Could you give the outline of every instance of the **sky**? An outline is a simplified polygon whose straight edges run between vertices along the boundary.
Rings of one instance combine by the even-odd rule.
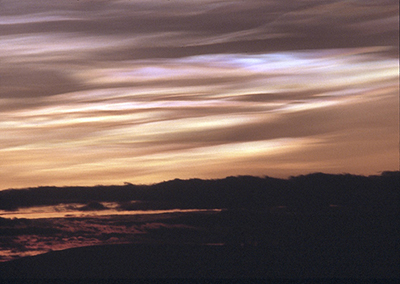
[[[149,184],[177,178],[221,178],[234,175],[264,175],[282,178],[314,172],[359,174],[368,175],[399,169],[399,1],[248,0],[244,1],[200,0],[151,0],[147,1],[115,0],[0,0],[0,189],[50,185],[62,186],[133,183]]]

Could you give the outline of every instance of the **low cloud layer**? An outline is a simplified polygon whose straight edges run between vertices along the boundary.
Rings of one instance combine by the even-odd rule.
[[[25,256],[37,255],[46,252],[86,246],[129,243],[150,242],[155,240],[162,241],[166,241],[165,237],[172,233],[175,238],[181,233],[191,236],[197,234],[200,229],[189,225],[183,224],[181,220],[177,219],[180,215],[166,215],[132,216],[119,216],[67,218],[36,219],[32,220],[24,219],[6,219],[0,218],[0,262],[6,261]],[[164,219],[168,219],[166,223],[163,223]]]
[[[191,1],[14,1],[2,0],[0,4],[0,170],[1,188],[47,185],[86,185],[130,182],[151,183],[174,178],[215,178],[238,174],[269,175],[281,177],[317,171],[337,173],[375,174],[381,171],[398,169],[398,1],[390,1]]]

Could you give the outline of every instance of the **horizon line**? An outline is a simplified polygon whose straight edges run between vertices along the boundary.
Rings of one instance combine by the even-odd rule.
[[[190,181],[194,180],[209,181],[213,181],[222,180],[230,178],[250,177],[264,179],[268,178],[280,180],[289,180],[294,178],[314,175],[319,174],[330,176],[353,176],[369,178],[372,177],[378,177],[390,174],[400,174],[400,169],[398,170],[389,170],[379,171],[379,174],[369,174],[371,175],[349,173],[347,172],[340,173],[314,172],[310,172],[306,174],[290,175],[285,178],[281,178],[267,175],[248,175],[244,174],[234,175],[229,175],[224,177],[218,178],[201,178],[197,177],[189,178],[175,178],[152,183],[133,183],[126,181],[123,182],[123,184],[106,184],[84,185],[41,185],[25,187],[0,189],[0,191],[15,190],[23,190],[39,188],[85,188],[108,187],[113,187],[136,186],[148,186],[148,187],[164,183],[175,181]]]

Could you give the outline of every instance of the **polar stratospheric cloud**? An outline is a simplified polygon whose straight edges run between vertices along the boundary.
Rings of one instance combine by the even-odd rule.
[[[85,0],[0,0],[0,189],[45,185],[82,185],[134,183],[153,183],[176,178],[219,178],[231,175],[265,175],[282,177],[319,171],[328,173],[377,174],[382,171],[399,169],[399,58],[398,54],[399,14],[399,1],[334,0],[316,1],[248,0],[244,1],[200,0],[187,1]]]

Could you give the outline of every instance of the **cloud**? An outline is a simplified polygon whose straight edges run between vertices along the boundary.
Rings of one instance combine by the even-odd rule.
[[[79,40],[90,39],[95,46],[96,40],[107,35],[111,39],[124,38],[127,45],[121,44],[122,49],[131,50],[131,60],[135,56],[151,58],[153,55],[159,58],[204,54],[221,53],[221,44],[230,44],[238,52],[245,52],[248,47],[253,52],[269,52],[279,50],[288,50],[310,48],[327,48],[329,43],[335,45],[330,47],[356,47],[389,44],[396,46],[396,32],[398,28],[394,18],[398,13],[398,3],[394,1],[380,1],[379,5],[362,1],[304,1],[295,3],[284,1],[243,1],[218,2],[200,1],[192,2],[172,1],[168,3],[161,1],[151,1],[149,5],[135,1],[110,3],[97,1],[95,5],[74,3],[66,4],[61,1],[56,1],[51,4],[34,4],[29,1],[17,5],[7,0],[3,5],[6,9],[2,18],[2,25],[8,35],[17,35],[28,30],[31,34],[46,35],[64,34],[66,40]],[[374,37],[374,30],[365,28],[373,20],[380,32],[379,37]],[[185,51],[182,47],[197,47]],[[110,46],[110,42],[104,42],[103,47]],[[74,45],[72,49],[86,47]],[[47,44],[49,48],[58,42]],[[129,44],[128,37],[133,39]],[[106,49],[103,55],[108,54]]]
[[[80,211],[97,211],[109,209],[101,203],[97,202],[91,202],[86,205],[77,209]]]
[[[5,261],[25,256],[41,254],[46,252],[84,246],[128,243],[137,242],[144,239],[148,240],[161,234],[170,233],[187,233],[196,229],[194,227],[185,225],[180,223],[174,224],[165,224],[160,222],[165,218],[170,218],[171,216],[142,216],[118,216],[66,218],[44,218],[32,220],[18,219],[8,219],[0,218],[0,230],[1,234],[0,241],[0,260]]]
[[[69,213],[73,211],[99,211],[109,209],[109,214],[114,214],[118,211],[146,210],[187,209],[214,209],[231,208],[231,202],[236,203],[243,202],[242,206],[247,208],[259,206],[278,206],[274,203],[278,193],[280,199],[285,198],[288,202],[297,203],[297,194],[305,194],[305,192],[293,192],[289,194],[286,190],[291,187],[293,191],[300,186],[297,182],[306,178],[313,187],[309,189],[312,195],[315,190],[322,192],[326,201],[331,201],[335,194],[332,190],[332,183],[341,183],[341,191],[348,191],[348,199],[352,194],[353,198],[345,201],[351,203],[357,203],[357,194],[369,194],[368,190],[375,194],[383,195],[378,198],[390,203],[388,196],[395,194],[393,186],[387,187],[387,183],[396,180],[398,172],[394,172],[379,176],[369,176],[314,174],[286,179],[274,179],[267,177],[263,178],[249,176],[229,177],[224,179],[210,180],[202,180],[198,179],[182,180],[178,179],[146,186],[135,186],[130,184],[122,186],[72,187],[59,188],[55,187],[43,187],[20,190],[10,190],[0,191],[1,205],[1,210],[14,210],[33,207],[30,213],[40,212],[49,213],[48,219],[53,211]],[[27,225],[35,227],[47,228],[46,221],[15,220],[11,221],[1,218],[1,225],[15,227]],[[263,144],[244,145],[244,151],[263,152],[256,147],[263,147]],[[282,193],[274,192],[275,188],[282,188]],[[254,199],[252,194],[260,194],[258,198]],[[367,201],[372,204],[374,199]],[[320,185],[317,189],[314,184]],[[218,154],[218,148],[214,152]],[[69,219],[73,223],[75,219]],[[25,214],[29,216],[28,210]],[[364,185],[360,185],[361,180]],[[249,200],[248,195],[252,196]],[[83,206],[78,205],[87,203]],[[113,221],[104,221],[108,223]]]
[[[398,1],[257,1],[94,1],[22,1],[2,0],[0,16],[0,110],[2,114],[0,121],[0,176],[3,181],[2,188],[53,184],[62,185],[93,185],[93,180],[103,183],[114,183],[123,180],[144,183],[150,183],[178,177],[207,177],[208,172],[216,172],[221,177],[238,172],[228,167],[216,168],[211,150],[220,149],[227,153],[233,145],[242,146],[292,139],[292,144],[304,145],[290,155],[297,156],[315,141],[327,147],[318,154],[334,151],[331,145],[357,142],[359,138],[345,133],[355,133],[371,124],[385,126],[381,131],[374,127],[364,132],[365,140],[378,147],[364,147],[372,150],[384,146],[379,138],[382,134],[386,140],[397,141],[391,133],[398,133],[398,124],[388,117],[396,111],[398,91]],[[269,166],[267,162],[253,164],[257,171],[252,171],[251,161],[259,160],[259,156],[276,161],[274,155],[252,154],[244,157],[245,151],[238,155],[247,161],[247,174],[260,174],[261,168],[285,168],[285,173],[302,169],[304,173],[316,170],[297,160]],[[387,154],[380,152],[389,162],[384,167],[392,169],[398,150],[391,146]],[[321,167],[330,164],[330,155],[321,155]],[[189,172],[186,165],[193,162],[204,166]],[[200,149],[208,153],[195,159],[189,156]],[[367,173],[374,173],[383,169],[371,166]],[[358,154],[365,157],[374,154],[368,150]],[[346,155],[337,152],[346,165]],[[337,173],[337,165],[333,166],[327,169]],[[277,147],[276,152],[288,154]],[[355,165],[353,171],[360,171]]]

